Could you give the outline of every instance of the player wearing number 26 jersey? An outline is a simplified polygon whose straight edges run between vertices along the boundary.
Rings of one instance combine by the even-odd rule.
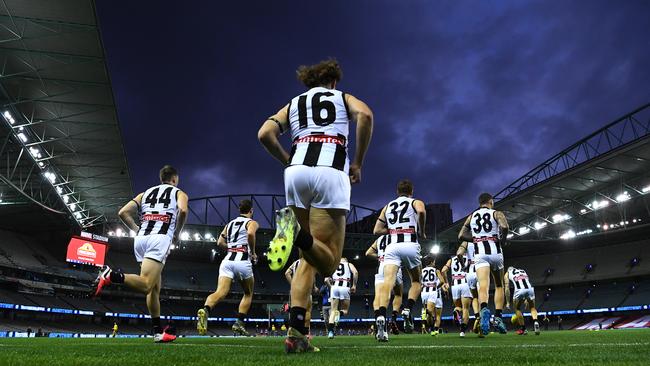
[[[379,309],[376,314],[377,336],[378,340],[383,342],[388,340],[385,328],[386,309],[390,298],[390,292],[396,282],[396,275],[402,263],[403,263],[412,283],[409,290],[407,303],[403,311],[405,332],[410,333],[413,328],[412,316],[411,312],[417,299],[420,295],[421,285],[421,265],[419,240],[426,239],[424,227],[426,216],[424,202],[413,198],[413,184],[408,180],[403,180],[398,183],[397,188],[398,197],[387,204],[382,210],[376,222],[374,229],[374,235],[387,235],[387,243],[384,258],[384,280],[379,292]]]
[[[130,230],[137,233],[134,239],[134,251],[136,259],[141,265],[140,275],[130,274],[126,275],[117,271],[112,271],[107,265],[102,269],[96,281],[95,297],[99,295],[104,287],[113,283],[121,283],[137,291],[147,295],[147,305],[153,324],[154,342],[169,342],[175,339],[173,332],[163,331],[160,322],[160,311],[159,294],[161,287],[161,274],[171,247],[172,243],[176,241],[184,225],[188,210],[188,196],[178,188],[179,175],[175,168],[167,165],[160,170],[160,178],[161,184],[150,188],[137,196],[119,210],[119,217]],[[139,221],[135,218],[139,213]]]
[[[294,244],[302,251],[301,269],[291,282],[291,304],[288,336],[285,340],[285,350],[290,353],[311,352],[318,350],[309,343],[304,322],[309,296],[316,272],[325,277],[329,276],[339,267],[345,236],[346,213],[350,206],[350,184],[360,182],[362,166],[372,133],[373,116],[368,106],[357,98],[335,89],[342,76],[341,68],[335,60],[326,60],[315,65],[299,67],[297,74],[308,90],[295,97],[275,114],[267,119],[258,132],[258,138],[268,152],[284,166],[284,183],[287,207],[277,213],[276,235],[270,243],[267,255],[269,267],[273,270],[280,270],[286,265]],[[356,150],[352,162],[348,155],[349,130],[351,121],[356,123]],[[290,132],[292,146],[290,152],[286,151],[279,141],[279,135]]]
[[[502,212],[494,210],[494,204],[493,197],[488,193],[484,193],[479,196],[479,203],[480,207],[468,216],[458,236],[459,240],[464,240],[457,252],[459,259],[467,250],[467,245],[472,246],[472,251],[478,282],[478,294],[480,306],[480,313],[481,337],[489,334],[489,321],[491,315],[487,305],[489,299],[490,277],[494,278],[495,284],[494,300],[495,304],[495,323],[500,333],[507,333],[504,322],[501,318],[505,295],[503,286],[504,268],[503,246],[507,238],[509,227],[505,216]]]

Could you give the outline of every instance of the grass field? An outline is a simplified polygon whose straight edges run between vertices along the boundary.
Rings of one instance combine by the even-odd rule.
[[[321,348],[321,352],[314,354],[284,355],[281,338],[181,338],[171,344],[154,344],[151,339],[56,339],[52,338],[28,339],[0,339],[0,365],[39,365],[43,366],[66,365],[166,365],[241,365],[254,364],[259,366],[274,365],[342,365],[346,366],[373,365],[401,365],[408,366],[438,364],[455,365],[478,364],[482,365],[525,364],[576,364],[597,365],[601,364],[650,365],[650,329],[639,330],[577,331],[547,332],[540,335],[518,336],[512,333],[505,335],[493,334],[484,339],[478,339],[473,335],[461,340],[455,333],[434,337],[423,335],[405,335],[393,336],[389,343],[379,344],[367,336],[343,336],[332,340],[316,337],[313,343]]]

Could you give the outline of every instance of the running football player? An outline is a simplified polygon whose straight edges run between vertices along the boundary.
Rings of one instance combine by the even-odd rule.
[[[391,289],[395,286],[397,273],[401,265],[404,264],[411,281],[411,286],[408,293],[407,303],[402,312],[404,319],[405,333],[412,333],[413,327],[412,310],[421,290],[421,264],[419,240],[426,239],[425,231],[426,213],[424,202],[413,198],[413,184],[408,180],[403,180],[398,183],[397,188],[398,197],[387,204],[382,210],[375,224],[374,235],[388,235],[388,241],[384,256],[384,281],[379,290],[379,309],[376,315],[377,339],[381,342],[388,342],[388,335],[386,331],[386,311],[390,298]]]
[[[378,260],[379,264],[374,283],[375,287],[375,294],[373,302],[373,310],[377,313],[379,310],[379,305],[377,293],[381,285],[384,281],[383,268],[385,251],[388,239],[388,235],[382,235],[368,248],[365,254],[367,257]],[[393,299],[392,302],[392,313],[390,325],[390,329],[393,334],[397,335],[399,332],[396,322],[402,302],[403,292],[403,278],[401,266],[399,267],[396,278],[396,283],[392,290]]]
[[[495,308],[495,323],[497,330],[501,333],[508,332],[502,319],[502,313],[505,298],[503,278],[504,272],[504,259],[502,248],[506,243],[509,227],[505,215],[501,212],[493,209],[494,205],[493,197],[488,193],[482,193],[479,197],[480,208],[468,216],[458,236],[459,240],[470,242],[473,247],[474,259],[478,283],[478,292],[480,308],[480,321],[481,331],[478,336],[484,337],[489,334],[491,313],[488,308],[490,281],[492,276],[495,286],[494,298]],[[462,243],[456,255],[461,256],[467,251],[467,243]]]
[[[517,330],[517,334],[522,335],[527,334],[524,317],[521,309],[521,305],[525,304],[530,311],[534,327],[534,331],[536,335],[540,335],[540,326],[538,322],[538,314],[535,303],[535,294],[534,289],[525,270],[510,266],[504,276],[505,288],[506,307],[510,309],[510,282],[514,288],[512,300],[514,307],[517,322],[520,328]]]
[[[343,256],[337,269],[330,278],[331,290],[330,300],[331,306],[328,328],[328,338],[334,338],[341,314],[347,315],[350,307],[350,295],[356,293],[356,286],[358,278],[358,272],[355,266]]]
[[[469,320],[469,307],[471,306],[472,298],[469,286],[467,282],[467,274],[466,270],[468,262],[466,256],[454,256],[448,260],[441,270],[443,278],[447,279],[447,273],[451,268],[451,291],[454,304],[454,319],[460,326],[460,337],[465,337],[465,334]]]
[[[256,235],[259,226],[257,222],[252,219],[253,213],[252,200],[244,199],[239,204],[240,216],[234,219],[227,224],[220,235],[217,244],[226,249],[228,253],[222,261],[220,266],[217,287],[216,291],[209,295],[206,300],[203,308],[197,311],[197,331],[203,335],[207,333],[208,319],[213,308],[229,294],[233,281],[237,281],[243,289],[243,295],[239,305],[237,319],[231,328],[234,333],[245,336],[250,336],[245,327],[245,318],[251,306],[254,286],[253,264],[257,262],[257,257],[255,253]]]
[[[308,300],[315,274],[319,273],[324,277],[330,276],[338,267],[342,253],[345,235],[346,214],[350,207],[350,184],[360,182],[362,167],[372,134],[373,116],[367,105],[355,97],[340,91],[336,87],[342,76],[341,68],[335,60],[327,60],[311,66],[301,66],[297,72],[298,77],[309,90],[297,96],[264,122],[258,133],[258,138],[267,151],[285,167],[284,176],[286,200],[289,207],[278,211],[276,235],[269,246],[268,259],[271,270],[281,270],[286,264],[294,244],[299,248],[305,261],[297,270],[291,286],[291,304],[288,335],[285,341],[285,350],[290,353],[318,351],[307,338],[304,322]],[[347,147],[350,122],[356,122],[356,149],[353,161],[349,162]],[[288,130],[291,134],[292,142],[291,153],[287,152],[279,141],[279,136]]]
[[[188,196],[178,188],[179,176],[177,170],[171,166],[165,165],[160,171],[159,177],[161,184],[154,186],[139,194],[120,209],[118,214],[123,223],[131,230],[137,233],[134,239],[134,253],[137,261],[140,265],[140,274],[125,274],[119,271],[112,271],[109,266],[104,266],[95,282],[94,297],[99,296],[103,288],[113,283],[122,284],[134,290],[146,295],[146,304],[152,320],[154,341],[163,343],[173,341],[176,337],[172,328],[168,327],[162,328],[160,318],[160,303],[161,275],[172,244],[177,242],[187,217],[188,209]],[[139,215],[139,221],[135,218]]]

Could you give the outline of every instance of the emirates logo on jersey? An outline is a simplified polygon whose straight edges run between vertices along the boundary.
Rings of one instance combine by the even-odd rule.
[[[336,136],[320,135],[308,135],[294,140],[294,144],[303,143],[332,143],[345,146],[345,139]]]
[[[84,243],[84,244],[77,249],[77,255],[79,259],[93,261],[96,259],[97,253],[95,249],[91,243],[87,242]]]
[[[170,223],[170,218],[168,215],[164,214],[145,214],[141,217],[143,221],[158,221],[166,223]]]

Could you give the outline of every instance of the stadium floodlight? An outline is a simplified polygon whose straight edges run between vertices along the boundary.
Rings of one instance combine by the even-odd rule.
[[[539,230],[547,226],[547,223],[545,222],[538,222],[534,223],[534,226],[535,230]]]
[[[33,147],[29,147],[30,154],[35,158],[41,158],[42,156],[42,155],[39,149]]]
[[[648,185],[646,186],[641,189],[642,193],[649,193],[650,191],[650,185]]]
[[[176,249],[176,245],[172,244],[170,248],[171,250],[175,250]]]
[[[576,234],[573,230],[569,230],[561,235],[560,238],[565,240],[573,238],[577,235]]]
[[[18,138],[24,143],[27,142],[27,136],[23,133],[22,132],[17,134]]]
[[[55,183],[56,179],[56,175],[52,172],[50,171],[46,171],[44,174],[44,175],[52,184]]]
[[[581,208],[580,213],[583,214],[587,213],[587,210],[586,209],[582,209]]]
[[[12,117],[11,113],[7,110],[6,109],[3,113],[3,115],[5,118],[5,119],[9,120],[8,119],[12,118]]]
[[[569,220],[572,217],[570,216],[571,215],[558,213],[552,216],[553,223],[557,224],[558,223]]]
[[[129,235],[130,237],[134,237],[136,236],[136,232],[132,230],[129,231]]]
[[[41,161],[39,163],[38,161],[38,165],[40,168],[44,168],[45,167],[45,163]]]
[[[81,219],[82,216],[80,212],[75,212],[74,215],[76,219]]]
[[[57,192],[60,196],[63,192],[63,189],[59,186],[57,186],[56,189]]]
[[[519,228],[518,232],[520,235],[524,235],[530,232],[530,229],[527,227],[525,226],[523,226]]]
[[[121,228],[117,228],[116,231],[116,236],[120,236],[119,237],[123,236],[123,230]]]
[[[197,241],[201,240],[201,237],[199,233],[195,233],[194,235],[194,239]]]
[[[180,236],[180,239],[184,241],[189,240],[190,238],[190,234],[188,232],[184,231],[183,231]]]
[[[74,202],[69,205],[70,210],[75,211],[77,207],[77,206]]]
[[[602,201],[594,200],[592,204],[592,208],[593,210],[597,210],[601,208],[607,207],[609,205],[609,201],[605,200],[600,200]]]
[[[615,198],[618,203],[624,202],[630,200],[631,198],[628,192],[626,191],[616,196],[616,198]]]
[[[436,244],[432,246],[430,250],[430,253],[436,255],[434,254],[438,254],[440,251],[440,246],[437,244]]]
[[[609,228],[608,224],[604,224],[603,226],[603,230],[608,230]]]
[[[593,232],[593,230],[591,229],[588,229],[581,231],[575,234],[578,236],[589,234]]]
[[[108,234],[110,236],[114,236],[115,234],[115,232],[113,231],[109,231]]]
[[[355,255],[354,259],[357,260],[359,259],[359,255],[357,255],[359,254]]]
[[[507,239],[511,239],[514,235],[515,234],[510,233],[508,234],[507,235]]]
[[[211,233],[206,233],[204,236],[205,239],[209,240],[213,239],[213,237]]]
[[[62,197],[64,202],[67,204],[69,201],[69,197],[70,196],[66,195]]]
[[[637,219],[633,219],[632,222],[635,223],[637,222]]]

